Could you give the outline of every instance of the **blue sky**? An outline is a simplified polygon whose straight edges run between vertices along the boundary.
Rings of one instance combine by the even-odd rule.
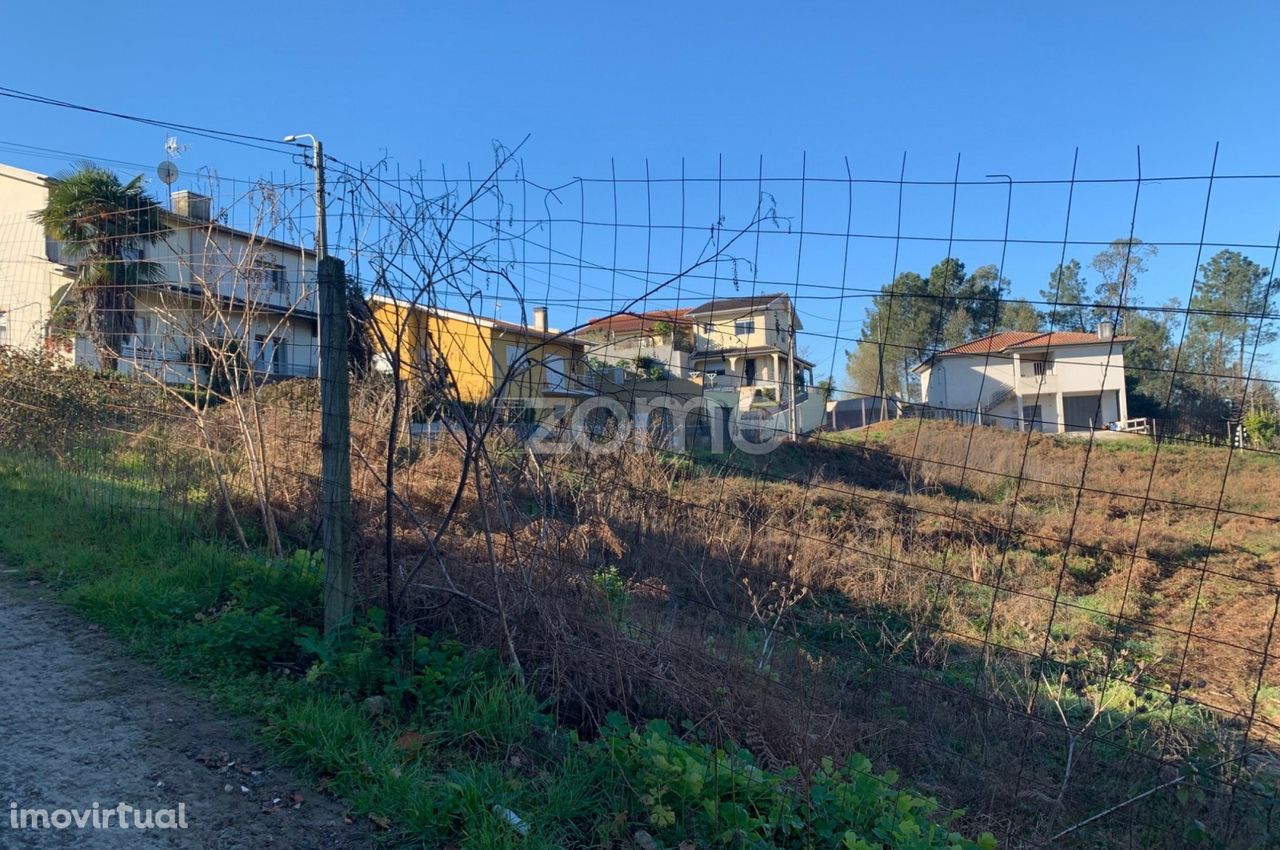
[[[908,179],[949,181],[959,153],[961,181],[1001,172],[1019,180],[1067,178],[1077,145],[1081,178],[1133,177],[1140,144],[1145,176],[1204,176],[1219,142],[1218,174],[1280,174],[1275,92],[1280,76],[1270,37],[1280,26],[1277,3],[808,3],[224,3],[215,8],[168,3],[104,4],[72,1],[52,6],[21,2],[6,9],[6,30],[34,37],[8,40],[0,61],[0,84],[120,111],[271,137],[308,130],[322,136],[330,153],[353,163],[390,156],[406,170],[423,165],[455,176],[491,164],[493,139],[513,145],[525,136],[524,173],[542,185],[609,177],[674,177],[740,177],[720,199],[730,229],[751,219],[761,158],[766,177],[818,177],[854,177],[895,179],[906,151]],[[765,185],[794,232],[765,232],[740,285],[796,292],[811,337],[805,347],[824,373],[856,335],[867,291],[889,280],[894,266],[897,186],[854,185],[852,218],[847,183],[808,183],[803,207],[794,181]],[[526,201],[529,216],[601,221],[582,230],[562,220],[538,227],[516,257],[526,298],[553,304],[553,323],[568,325],[640,291],[644,278],[679,268],[678,230],[648,231],[641,223],[680,224],[679,183],[620,186],[616,230],[612,185],[604,182]],[[0,99],[0,160],[51,172],[67,166],[67,157],[19,147],[26,145],[145,165],[162,159],[165,130]],[[1206,231],[1208,241],[1273,245],[1280,229],[1280,180],[1217,182]],[[1136,234],[1150,242],[1198,242],[1207,185],[1202,180],[1143,185]],[[951,225],[951,186],[911,186],[903,194],[903,232],[921,238],[898,244],[898,269],[924,271],[944,254]],[[1006,189],[994,185],[961,187],[956,198],[955,235],[975,240],[951,247],[970,267],[1000,260]],[[226,178],[306,179],[289,156],[180,134],[184,172],[208,168]],[[1102,242],[1128,232],[1132,184],[1077,186],[1070,239]],[[1010,231],[1014,239],[1061,240],[1066,206],[1065,185],[1017,187]],[[1188,297],[1197,259],[1194,246],[1162,248],[1141,288],[1147,304]],[[1061,252],[1061,245],[1014,245],[1004,253],[1015,295],[1035,297]],[[716,220],[715,183],[684,184],[686,224],[703,230]],[[725,279],[697,279],[682,284],[681,301],[733,289]],[[553,262],[577,254],[582,243],[586,272]],[[1095,249],[1080,244],[1067,252],[1087,262]],[[806,230],[836,235],[796,237],[802,211]],[[1272,249],[1245,251],[1272,266]],[[637,270],[621,276],[591,265]],[[688,229],[686,248],[704,236]]]

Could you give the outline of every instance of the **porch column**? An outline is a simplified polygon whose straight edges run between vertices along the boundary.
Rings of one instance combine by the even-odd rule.
[[[772,355],[773,365],[772,377],[776,387],[777,401],[780,404],[785,402],[784,388],[781,378],[781,367],[779,354],[775,353]]]
[[[1057,422],[1057,431],[1060,433],[1066,432],[1066,428],[1063,396],[1060,391],[1054,394]]]
[[[1013,382],[1018,432],[1024,431],[1023,405],[1023,397],[1021,392],[1020,371],[1020,355],[1016,350],[1013,354]]]
[[[1129,417],[1127,407],[1127,396],[1126,387],[1122,379],[1121,383],[1117,391],[1118,402],[1119,406],[1119,418],[1122,423],[1127,421]]]

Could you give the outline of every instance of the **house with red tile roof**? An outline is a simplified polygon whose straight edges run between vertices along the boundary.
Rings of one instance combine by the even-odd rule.
[[[913,369],[920,376],[922,395],[927,406],[954,414],[953,418],[1045,432],[1071,432],[1104,429],[1129,418],[1125,385],[1124,347],[1133,337],[1115,335],[1111,322],[1102,322],[1095,333],[1067,332],[999,332],[937,352]]]

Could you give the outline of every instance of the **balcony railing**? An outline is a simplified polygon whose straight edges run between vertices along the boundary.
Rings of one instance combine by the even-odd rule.
[[[193,357],[191,347],[181,344],[171,336],[138,336],[120,347],[119,360],[153,371],[163,366],[175,368],[203,367],[208,361],[208,357]],[[269,377],[315,377],[319,368],[308,358],[311,351],[307,346],[276,342],[272,346],[253,355],[248,363],[256,374]],[[229,355],[228,360],[238,360],[243,364],[243,359]],[[250,354],[255,343],[249,343]],[[226,351],[233,350],[230,343]]]

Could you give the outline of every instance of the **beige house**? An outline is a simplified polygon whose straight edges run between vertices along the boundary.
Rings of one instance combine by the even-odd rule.
[[[227,226],[213,217],[210,198],[188,191],[176,191],[160,217],[169,230],[160,241],[146,247],[141,258],[158,264],[166,271],[162,282],[144,285],[137,294],[134,336],[118,351],[120,372],[141,372],[169,383],[188,383],[199,375],[202,348],[233,345],[258,373],[268,377],[315,376],[318,364],[314,253],[284,240]],[[58,354],[71,364],[97,369],[98,354],[86,338],[51,331],[50,318],[69,299],[76,272],[73,261],[56,241],[49,240],[31,215],[45,206],[55,177],[0,164],[0,343],[28,350],[45,350]]]
[[[693,370],[704,375],[704,383],[717,387],[751,389],[780,403],[788,403],[794,399],[797,390],[812,386],[813,364],[796,353],[796,335],[803,327],[789,297],[783,293],[716,299],[689,310],[688,317],[693,324],[694,349],[690,359]]]
[[[1001,332],[938,352],[913,369],[920,376],[922,395],[928,407],[953,413],[955,417],[1024,430],[1067,432],[1105,429],[1128,419],[1123,348],[1133,338],[1114,335],[1111,323],[1102,322],[1096,333],[1060,332]]]

